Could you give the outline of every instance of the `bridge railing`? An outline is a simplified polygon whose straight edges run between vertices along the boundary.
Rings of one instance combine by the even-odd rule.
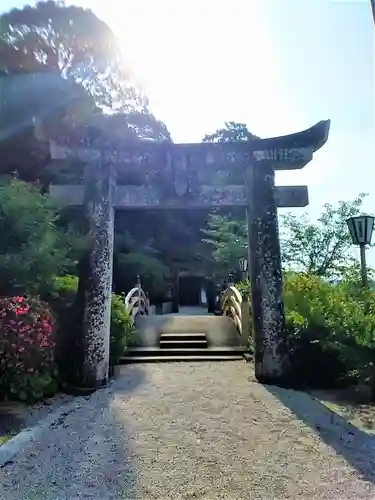
[[[241,309],[242,301],[242,296],[238,289],[234,286],[229,286],[224,292],[221,298],[221,312],[223,316],[228,316],[233,320],[238,331],[242,336],[242,313]]]
[[[149,300],[141,285],[140,279],[138,277],[137,285],[130,290],[126,296],[124,302],[125,308],[130,314],[132,318],[133,324],[134,324],[138,316],[144,316],[150,314],[150,305]]]
[[[252,329],[250,307],[249,301],[247,296],[243,296],[236,286],[231,285],[222,294],[220,302],[222,315],[230,317],[233,321],[242,339],[242,343],[247,350],[252,350]]]

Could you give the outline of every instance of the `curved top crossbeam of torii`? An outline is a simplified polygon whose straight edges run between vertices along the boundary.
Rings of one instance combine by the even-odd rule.
[[[330,128],[330,120],[324,120],[317,123],[311,127],[303,131],[287,135],[260,139],[255,139],[250,142],[254,151],[256,149],[277,148],[306,148],[311,147],[313,152],[317,151],[327,142]]]
[[[178,166],[178,170],[193,170],[212,165],[215,170],[231,170],[242,169],[251,163],[272,163],[275,170],[301,169],[312,160],[313,153],[320,149],[327,141],[330,127],[330,119],[318,123],[306,130],[287,135],[262,139],[254,139],[247,142],[177,144],[168,142],[159,143],[150,141],[137,141],[127,142],[102,130],[98,137],[98,128],[90,126],[77,128],[50,139],[50,150],[52,159],[56,160],[77,159],[84,162],[99,161],[115,164],[121,164],[121,171],[126,171],[128,165],[142,164],[144,173],[147,169],[154,170],[156,166],[164,165],[167,170]]]

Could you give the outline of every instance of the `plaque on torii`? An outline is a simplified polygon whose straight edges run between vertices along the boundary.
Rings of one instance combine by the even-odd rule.
[[[70,184],[54,182],[50,187],[50,195],[64,206],[84,206],[91,238],[91,247],[89,253],[91,285],[85,296],[85,312],[83,326],[84,345],[88,346],[85,355],[83,379],[90,387],[98,386],[107,380],[108,375],[114,222],[114,210],[145,209],[185,209],[241,206],[246,207],[248,222],[250,275],[252,292],[252,316],[255,341],[255,374],[259,381],[269,383],[285,383],[289,374],[289,356],[285,331],[280,251],[278,230],[277,207],[303,207],[309,204],[307,186],[275,186],[275,171],[301,169],[312,160],[313,154],[325,144],[328,138],[330,123],[327,119],[304,131],[285,136],[263,139],[255,139],[245,143],[221,143],[181,144],[144,142],[119,143],[119,139],[96,147],[82,136],[78,141],[76,133],[70,138],[50,140],[50,154],[56,168],[56,162],[76,162],[69,170],[77,169],[77,160],[83,164],[81,183]],[[228,183],[218,182],[216,174],[221,171],[226,172]],[[128,178],[135,174],[138,178],[137,183],[130,184]],[[90,346],[99,347],[99,357]]]

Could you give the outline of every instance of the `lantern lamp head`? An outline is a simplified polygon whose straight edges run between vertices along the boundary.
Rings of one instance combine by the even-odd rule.
[[[248,263],[247,259],[243,258],[240,258],[239,260],[239,264],[240,270],[241,272],[245,272],[247,271]]]
[[[371,243],[372,236],[375,218],[371,216],[367,215],[357,216],[351,217],[346,221],[348,226],[349,231],[352,239],[353,244],[358,245],[370,245]]]

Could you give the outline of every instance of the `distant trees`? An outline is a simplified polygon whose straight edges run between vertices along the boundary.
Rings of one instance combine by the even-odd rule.
[[[283,266],[288,270],[303,272],[329,279],[335,279],[346,275],[355,263],[349,252],[351,245],[351,238],[346,223],[346,219],[360,213],[365,194],[361,193],[352,201],[339,201],[337,208],[327,203],[323,207],[323,211],[315,222],[309,220],[307,214],[296,216],[290,213],[280,217],[280,235]],[[221,268],[225,268],[227,272],[235,270],[238,266],[238,259],[247,255],[247,224],[244,215],[215,213],[210,215],[206,226],[203,230],[205,243],[209,245],[212,250],[214,259]]]
[[[349,252],[352,243],[346,222],[349,217],[360,214],[365,194],[361,193],[354,200],[346,201],[340,201],[336,207],[326,203],[323,207],[323,211],[315,223],[310,221],[306,214],[298,217],[289,213],[281,218],[281,242],[283,261],[285,266],[292,269],[305,272],[326,278],[334,278],[341,277],[348,267],[353,265],[354,261]]]

